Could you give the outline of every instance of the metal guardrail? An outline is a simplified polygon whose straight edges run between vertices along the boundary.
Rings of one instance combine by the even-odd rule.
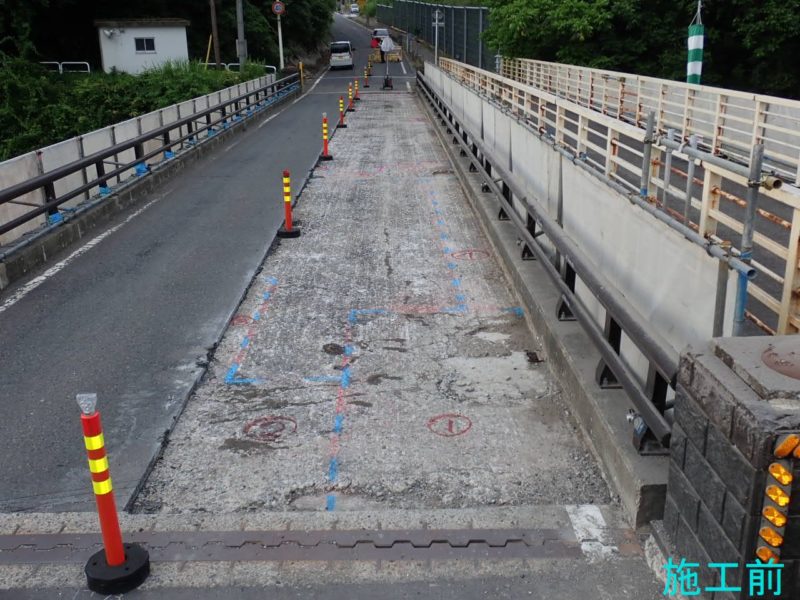
[[[491,152],[480,139],[474,138],[454,117],[450,106],[434,93],[422,74],[418,73],[417,78],[419,86],[446,126],[455,128],[454,138],[485,178],[487,190],[493,191],[500,204],[499,219],[512,221],[524,243],[523,256],[534,254],[563,295],[557,314],[560,320],[578,320],[601,354],[602,361],[598,369],[598,378],[606,378],[606,384],[620,384],[643,419],[636,426],[635,443],[641,451],[659,452],[646,442],[650,432],[663,447],[669,447],[671,426],[663,414],[668,407],[667,390],[675,386],[678,368],[678,354],[656,333],[652,332],[649,324],[606,279],[546,211],[526,199],[527,193],[519,188],[507,170],[490,159]],[[642,386],[632,370],[619,355],[621,332],[626,334],[647,359],[650,367],[646,385]],[[609,317],[604,331],[574,291],[577,276],[605,308]],[[526,213],[524,221],[511,202],[512,195],[523,201]],[[557,251],[555,259],[537,240],[543,234]]]
[[[439,52],[466,63],[486,68],[495,65],[495,58],[481,38],[489,23],[489,8],[474,6],[455,6],[444,3],[436,4],[411,0],[394,0],[391,6],[382,4],[377,4],[377,18],[380,22],[413,35],[433,45],[435,37],[433,23],[435,10],[441,10],[444,25],[439,33]]]
[[[747,202],[749,184],[745,166],[750,164],[750,150],[745,151],[743,144],[758,140],[766,147],[766,174],[777,173],[790,185],[795,175],[792,165],[800,163],[800,102],[658,80],[625,75],[563,65],[504,59],[503,73],[514,75],[510,78],[448,59],[440,59],[440,68],[456,80],[498,103],[514,116],[545,135],[560,147],[629,194],[634,194],[696,232],[702,238],[738,256],[742,247],[741,238],[747,227],[754,227],[752,266],[758,270],[759,282],[748,285],[748,318],[766,333],[783,335],[800,332],[800,189],[791,185],[759,187],[754,222],[741,215]],[[664,97],[655,108],[655,144],[646,144],[646,91],[658,83]],[[701,94],[716,93],[717,120],[700,121]],[[715,122],[711,144],[705,144],[693,134],[706,131]],[[798,117],[796,130],[778,125],[778,119],[791,119],[796,110]],[[679,93],[674,90],[682,90],[686,110],[674,108],[672,99]],[[646,146],[651,148],[649,172],[642,173]],[[779,143],[797,151],[793,164],[790,151],[775,153]],[[746,133],[746,137],[735,138],[734,129]],[[747,128],[742,123],[748,118],[756,119]],[[518,78],[540,83],[522,83]],[[733,112],[733,97],[739,108]]]
[[[7,222],[0,224],[0,236],[44,214],[55,214],[60,205],[96,187],[107,189],[107,180],[135,168],[138,174],[144,174],[149,170],[147,160],[173,150],[176,146],[185,144],[194,145],[200,141],[198,135],[200,131],[206,131],[210,137],[219,125],[224,128],[261,108],[266,108],[266,102],[273,98],[279,98],[300,90],[299,74],[294,74],[217,104],[123,142],[111,145],[99,151],[7,188],[0,190],[0,205],[10,203],[32,191],[43,190],[45,201],[42,205],[20,202],[16,203],[33,207],[29,211]],[[76,173],[85,173],[88,166],[96,169],[96,177],[58,196],[55,191],[55,183]],[[133,161],[119,163],[109,159],[132,148],[136,157]],[[156,140],[161,143],[154,149],[146,152],[144,148],[145,143]],[[105,166],[108,162],[115,166],[107,171]],[[183,127],[187,128],[187,133],[180,135]],[[177,138],[171,135],[177,129]]]
[[[41,61],[39,64],[43,65],[51,70],[56,71],[60,74],[67,72],[82,73],[91,73],[91,68],[88,62],[78,61],[66,61],[62,62],[52,61]],[[57,67],[54,70],[49,68],[53,66]]]

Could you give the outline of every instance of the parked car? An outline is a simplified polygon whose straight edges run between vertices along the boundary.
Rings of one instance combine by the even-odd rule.
[[[338,68],[346,68],[353,69],[354,67],[353,56],[353,49],[349,41],[335,41],[330,44],[330,67],[332,70]]]
[[[352,3],[350,6],[350,14],[356,16],[358,16],[360,12],[358,3]]]

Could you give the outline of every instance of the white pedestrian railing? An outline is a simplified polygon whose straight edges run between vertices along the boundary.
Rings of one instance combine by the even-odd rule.
[[[665,132],[673,129],[677,137],[686,140],[692,135],[699,136],[699,145],[708,149],[713,153],[749,165],[751,149],[759,143],[765,146],[765,167],[790,182],[800,186],[800,101],[629,74],[533,60],[503,58],[501,74],[516,81],[527,84],[579,105],[642,128],[650,112],[656,112],[656,129]]]
[[[577,159],[585,162],[617,185],[646,198],[650,202],[708,239],[737,251],[743,231],[748,178],[740,173],[744,165],[749,165],[752,148],[757,144],[765,145],[764,173],[778,175],[785,185],[759,189],[752,264],[760,276],[748,286],[748,317],[767,333],[787,334],[800,332],[800,190],[797,186],[800,161],[800,102],[631,75],[520,59],[503,59],[501,75],[448,59],[440,59],[440,68],[456,80],[486,96]],[[648,168],[643,168],[647,116],[654,112],[656,134],[686,145],[674,150],[656,142],[653,146]],[[713,162],[690,157],[686,148],[693,144],[716,156]]]

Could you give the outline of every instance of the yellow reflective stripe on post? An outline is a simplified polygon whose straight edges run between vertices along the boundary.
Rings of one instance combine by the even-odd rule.
[[[107,457],[103,457],[99,459],[88,459],[90,470],[93,473],[101,473],[106,471],[109,469],[109,465]]]
[[[99,435],[88,437],[84,435],[85,446],[87,450],[96,450],[100,449],[104,447],[104,442],[103,433],[97,434]]]
[[[111,479],[109,479],[99,482],[94,481],[92,482],[95,495],[104,495],[109,493],[113,490]]]

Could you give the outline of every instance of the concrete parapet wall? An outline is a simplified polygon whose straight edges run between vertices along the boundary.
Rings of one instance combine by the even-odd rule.
[[[755,561],[759,529],[768,523],[762,519],[766,487],[774,482],[767,468],[776,460],[772,452],[780,435],[800,430],[800,380],[774,371],[764,361],[765,352],[790,346],[800,350],[800,344],[790,338],[729,338],[712,341],[707,350],[688,350],[682,357],[677,391],[664,522],[667,534],[677,557],[700,563],[700,586],[719,586],[719,570],[707,568],[709,563],[735,562],[741,567],[727,571],[727,586],[744,588],[740,596],[721,593],[706,596],[715,598],[747,598],[747,571],[741,566]],[[783,565],[781,597],[800,598],[800,487],[795,482],[790,504],[784,509],[789,519],[779,551]],[[796,482],[800,480],[800,458],[790,462]]]
[[[525,194],[525,198],[513,198],[515,206],[524,220],[527,215],[526,204],[537,204],[562,225],[563,230],[626,299],[644,320],[651,322],[661,338],[673,348],[676,357],[687,344],[702,344],[712,337],[717,289],[718,261],[699,246],[686,241],[682,235],[629,201],[627,197],[556,150],[551,142],[524,121],[427,62],[425,78],[472,137],[484,142],[490,163],[506,170]],[[643,384],[647,379],[649,363],[623,332],[621,354]],[[581,283],[579,274],[577,294],[602,328],[605,323],[605,308]],[[736,276],[729,271],[724,291],[728,299],[724,313],[723,333],[731,334]],[[539,242],[548,247],[545,237]]]

